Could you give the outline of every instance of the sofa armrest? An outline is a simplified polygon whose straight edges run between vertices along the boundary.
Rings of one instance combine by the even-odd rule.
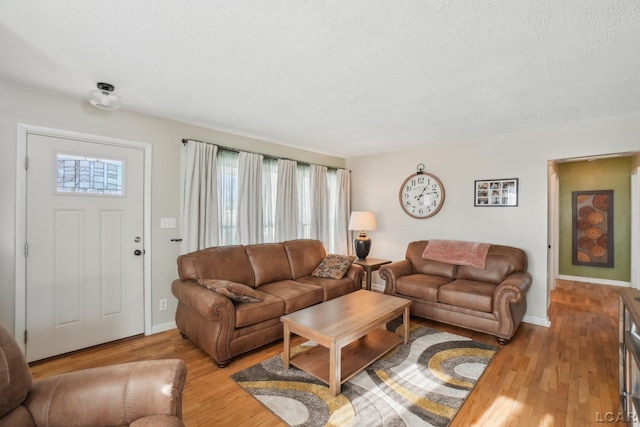
[[[358,290],[362,288],[362,283],[364,271],[363,267],[359,265],[355,264],[351,264],[351,265],[345,276],[349,278],[353,281],[354,285],[354,291]]]
[[[177,279],[172,282],[172,292],[179,302],[175,318],[178,329],[193,342],[214,358],[219,367],[223,367],[232,358],[230,346],[232,335],[236,326],[236,312],[234,304],[230,299],[199,284],[193,280],[184,280]]]
[[[199,284],[193,280],[182,280],[178,279],[173,281],[172,286],[172,292],[179,302],[187,306],[206,318],[213,321],[222,321],[229,318],[235,326],[235,307],[233,303],[230,299]]]
[[[104,425],[123,426],[148,416],[158,416],[171,421],[165,425],[182,425],[175,422],[181,420],[182,402],[182,392],[187,373],[185,362],[179,359],[166,359],[135,362],[76,371],[49,377],[35,382],[23,405],[28,409],[37,425],[54,427],[76,425]]]
[[[524,316],[526,309],[526,294],[532,283],[531,273],[525,272],[511,274],[501,283],[496,288],[494,292],[494,313],[500,325],[500,331],[495,335],[505,338],[510,338],[513,334]],[[513,310],[515,306],[519,307],[517,311]]]
[[[413,274],[413,265],[408,259],[403,260],[383,265],[379,268],[379,275],[385,282],[385,288],[384,293],[386,294],[395,295],[396,281],[399,277],[411,274]]]

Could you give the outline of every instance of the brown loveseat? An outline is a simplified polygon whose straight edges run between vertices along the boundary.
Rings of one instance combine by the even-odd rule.
[[[497,245],[489,245],[485,260],[484,269],[452,263],[441,262],[423,258],[428,240],[409,242],[404,260],[385,265],[380,268],[379,274],[386,282],[385,293],[407,298],[412,300],[411,311],[414,315],[494,335],[500,344],[507,344],[514,335],[526,312],[526,294],[531,284],[531,276],[527,271],[527,256],[523,250],[512,247]]]
[[[276,243],[215,247],[204,249],[180,256],[177,260],[179,278],[172,283],[172,291],[178,300],[176,323],[180,332],[214,358],[219,367],[225,367],[233,357],[282,338],[283,330],[280,316],[350,293],[361,288],[363,269],[358,265],[347,263],[347,273],[340,279],[321,277],[312,274],[327,256],[321,241],[304,239]],[[221,293],[221,289],[216,286],[243,293],[243,300],[253,300],[258,302],[235,302]]]

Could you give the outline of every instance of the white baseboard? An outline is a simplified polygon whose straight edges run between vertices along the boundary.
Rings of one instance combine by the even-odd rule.
[[[624,287],[630,287],[632,283],[628,282],[608,279],[590,278],[579,276],[558,275],[558,279],[572,281],[584,282],[598,284],[613,286]]]
[[[533,316],[529,316],[525,315],[522,321],[526,323],[532,324],[545,327],[550,327],[551,323],[548,318],[542,318]]]
[[[157,325],[152,326],[151,330],[151,334],[155,334],[166,331],[178,328],[174,320],[173,322],[168,322],[163,324]]]
[[[378,292],[383,293],[385,288],[385,284],[376,283],[372,283],[371,285],[371,289],[374,291]]]

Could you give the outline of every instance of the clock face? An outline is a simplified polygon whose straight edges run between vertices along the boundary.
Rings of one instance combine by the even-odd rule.
[[[435,215],[441,208],[444,202],[445,196],[445,192],[444,187],[438,178],[428,173],[417,173],[408,177],[403,183],[400,189],[399,196],[400,203],[404,211],[410,216],[421,219],[428,218]]]

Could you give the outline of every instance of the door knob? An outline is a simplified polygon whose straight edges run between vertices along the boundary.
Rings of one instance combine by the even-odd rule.
[[[138,249],[137,248],[134,252],[134,255],[139,256],[142,254],[142,251]]]

